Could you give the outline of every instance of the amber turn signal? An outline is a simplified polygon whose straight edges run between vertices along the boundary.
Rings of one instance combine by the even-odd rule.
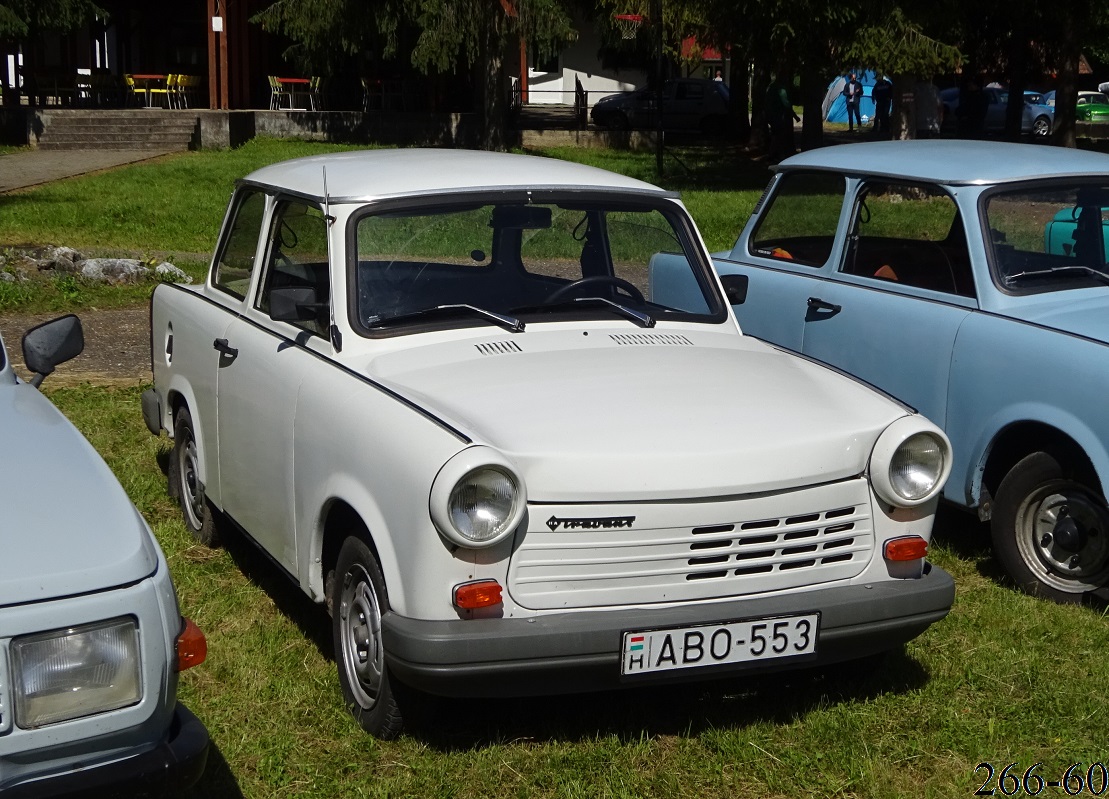
[[[502,600],[502,587],[494,580],[482,580],[456,585],[453,592],[453,604],[460,609],[471,610],[501,604]]]
[[[176,639],[177,671],[179,672],[200,664],[206,659],[207,651],[206,638],[198,626],[190,619],[183,617],[184,627]]]
[[[910,561],[924,558],[927,554],[927,542],[919,536],[904,536],[887,541],[884,548],[884,556],[887,561]]]

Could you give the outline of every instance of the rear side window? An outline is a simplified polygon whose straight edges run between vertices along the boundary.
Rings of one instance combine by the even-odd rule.
[[[212,280],[215,287],[240,299],[245,298],[254,268],[255,259],[265,208],[265,195],[255,191],[242,192],[235,211],[234,221],[217,259]]]
[[[770,258],[818,267],[826,263],[831,253],[837,229],[846,186],[845,178],[834,173],[788,173],[781,178],[750,240],[750,253],[755,256]]]
[[[844,273],[950,294],[971,297],[975,294],[965,231],[958,209],[950,195],[937,186],[877,181],[870,181],[860,191],[854,209],[852,228],[841,269]]]

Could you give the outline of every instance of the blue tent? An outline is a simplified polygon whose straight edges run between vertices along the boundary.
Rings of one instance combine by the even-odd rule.
[[[846,76],[838,76],[829,85],[823,104],[824,120],[830,122],[847,123],[846,101],[842,94],[846,81]],[[873,118],[875,108],[871,93],[877,77],[872,69],[860,72],[856,72],[857,78],[863,86],[863,96],[860,106],[860,114],[865,123]]]

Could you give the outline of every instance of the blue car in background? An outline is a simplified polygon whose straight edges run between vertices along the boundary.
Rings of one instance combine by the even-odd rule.
[[[1109,155],[1068,149],[973,141],[909,141],[865,143],[823,148],[782,161],[732,250],[713,256],[726,283],[746,280],[747,292],[733,291],[733,306],[744,332],[847,371],[915,407],[945,430],[954,447],[954,466],[943,497],[990,522],[995,557],[1021,589],[1064,602],[1106,596],[1109,579],[1109,412],[1109,225]]]
[[[1055,109],[1053,103],[1049,104],[1042,93],[1026,90],[1023,94],[1024,105],[1022,110],[1021,133],[1039,139],[1047,138],[1053,132]],[[1008,89],[988,87],[982,90],[986,97],[988,104],[984,124],[985,132],[989,134],[999,134],[1004,132],[1009,98]],[[954,124],[960,103],[960,88],[941,89],[939,95],[945,125]]]

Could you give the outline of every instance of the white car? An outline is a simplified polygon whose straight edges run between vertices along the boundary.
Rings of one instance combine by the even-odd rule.
[[[36,376],[28,383],[19,381],[0,345],[0,497],[4,521],[0,533],[0,797],[42,799],[63,795],[112,796],[136,792],[158,796],[192,785],[204,771],[210,739],[202,723],[175,698],[179,671],[204,661],[205,639],[196,625],[181,616],[165,558],[145,522],[101,457],[36,387],[56,365],[82,352],[83,337],[79,320],[71,315],[40,325],[23,336],[23,359]]]
[[[693,222],[675,194],[589,166],[526,156],[464,151],[405,149],[304,158],[259,169],[238,182],[206,281],[198,287],[161,284],[151,299],[154,387],[143,398],[147,425],[174,436],[169,482],[196,537],[210,543],[231,525],[245,532],[313,599],[329,606],[341,688],[348,706],[366,730],[383,738],[398,734],[411,691],[470,696],[573,692],[858,659],[899,646],[948,614],[954,591],[950,576],[925,560],[936,503],[951,463],[948,440],[934,424],[853,379],[742,334]],[[734,302],[745,286],[737,279],[726,287]]]

